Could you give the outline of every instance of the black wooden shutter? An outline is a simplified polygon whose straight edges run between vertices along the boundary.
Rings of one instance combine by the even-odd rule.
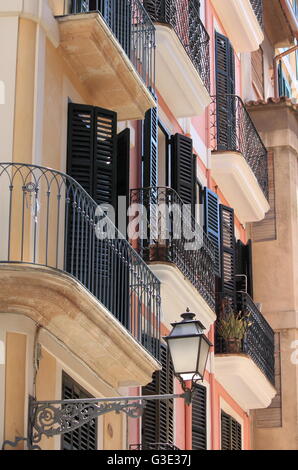
[[[165,401],[160,401],[159,406],[160,407],[159,414],[159,421],[160,419],[159,428],[159,442],[173,444],[174,442],[174,403],[173,399]],[[165,345],[161,345],[161,355],[160,359],[162,366],[162,370],[159,374],[159,392],[161,395],[168,394],[173,394],[174,380],[174,373],[172,363],[168,349]]]
[[[191,205],[192,213],[193,215],[195,208],[196,178],[193,151],[193,144],[192,139],[181,134],[177,134],[172,137],[171,141],[172,155],[172,188],[175,189],[181,198],[184,204]]]
[[[94,108],[94,126],[95,130],[94,141],[94,167],[93,188],[93,192],[92,196],[97,204],[110,204],[117,210],[117,152],[117,114],[112,111],[100,108]]]
[[[215,265],[216,275],[220,277],[221,275],[221,267],[220,244],[220,223],[219,204],[219,200],[218,195],[213,192],[206,187],[204,193],[205,194],[204,209],[204,221],[205,219],[204,229],[215,248]]]
[[[143,188],[151,187],[156,188],[158,185],[158,107],[152,108],[146,112],[143,128],[143,141],[144,153],[143,160],[144,158],[143,167]]]
[[[92,196],[93,192],[93,183],[92,185],[94,170],[94,150],[94,107],[90,106],[70,103],[68,110],[68,145],[67,168],[67,173],[71,176]]]
[[[238,240],[236,244],[236,271],[237,275],[236,281],[237,287],[237,291],[245,291],[246,285],[245,278],[240,275],[246,276],[247,280],[247,292],[253,299],[253,277],[252,254],[252,243],[250,239],[246,246],[241,240]]]
[[[224,36],[216,32],[215,43],[216,75],[217,117],[217,144],[218,150],[231,150],[236,147],[235,118],[235,102],[233,96],[229,96],[235,94],[235,66],[234,51],[227,37]]]
[[[196,385],[193,397],[192,404],[192,450],[207,450],[207,391],[205,387],[200,385]]]
[[[124,235],[127,236],[127,226],[128,222],[127,211],[129,203],[129,191],[130,169],[130,129],[127,128],[120,133],[117,137],[117,197],[126,197],[125,213],[118,214],[116,215],[122,218],[123,215],[123,220],[117,222],[117,226],[122,234],[126,234]],[[124,206],[120,209],[124,210]]]
[[[173,408],[174,404],[173,400],[161,401],[147,401],[142,420],[142,445],[144,449],[148,448],[155,443],[164,444],[168,443],[173,445],[174,439],[174,423]],[[153,381],[145,387],[143,387],[142,395],[167,394],[173,394],[174,384],[174,377],[173,368],[167,348],[165,345],[161,345],[161,354],[160,361],[162,365],[162,370],[153,374]]]
[[[90,106],[70,103],[68,111],[68,139],[67,162],[67,173],[75,179],[85,190],[92,197],[93,195],[94,163],[94,136],[95,130],[94,111],[94,107]],[[90,267],[92,263],[92,256],[90,251],[91,243],[88,234],[89,223],[84,216],[77,208],[81,202],[80,196],[71,190],[69,196],[70,201],[67,208],[66,215],[66,270],[85,284],[90,274]],[[83,255],[85,259],[85,263],[80,262]]]
[[[241,426],[237,421],[227,414],[222,411],[221,414],[221,450],[242,450],[242,430]]]
[[[235,276],[236,272],[235,259],[235,242],[234,219],[234,210],[227,206],[220,205],[220,224],[221,232],[220,236],[221,250],[221,274],[220,291],[222,295],[230,298],[235,305],[236,299],[236,285]]]
[[[68,174],[74,178],[88,193],[98,204],[111,204],[116,210],[117,206],[117,196],[116,192],[117,176],[116,150],[117,138],[117,114],[109,110],[83,105],[70,103],[68,117],[68,146],[67,169]]]
[[[94,419],[93,421],[73,431],[62,436],[61,445],[62,450],[97,450],[97,420]],[[62,400],[85,399],[93,398],[67,375],[63,372],[62,383]]]

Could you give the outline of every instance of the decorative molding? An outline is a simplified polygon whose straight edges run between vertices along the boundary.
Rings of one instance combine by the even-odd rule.
[[[215,374],[216,378],[223,386],[235,401],[239,404],[242,409],[246,411],[254,409],[267,408],[276,394],[276,390],[249,356],[242,354],[223,354],[221,355],[215,355]]]
[[[212,152],[211,159],[211,165],[212,175],[221,189],[229,203],[234,209],[241,223],[255,222],[264,219],[265,215],[270,209],[269,203],[264,195],[254,174],[250,167],[241,153],[237,152]]]
[[[216,320],[216,315],[188,279],[183,276],[183,275],[177,267],[170,263],[160,263],[150,263],[150,268],[161,282],[161,305],[163,317],[162,320],[169,329],[171,324],[171,323],[176,321],[179,314],[189,307],[192,312],[196,313],[198,319],[205,327],[208,333],[211,326]]]
[[[151,381],[153,372],[160,369],[160,365],[129,333],[107,309],[75,279],[68,274],[49,268],[34,266],[1,264],[0,269],[1,290],[0,297],[0,312],[25,315],[40,325],[54,336],[112,387],[145,385]]]
[[[156,24],[156,40],[157,44],[156,53],[156,67],[159,72],[156,78],[156,85],[165,102],[170,104],[171,112],[178,118],[197,116],[201,115],[205,109],[211,102],[210,95],[205,87],[201,78],[187,54],[176,33],[171,27],[159,24]]]
[[[264,40],[264,34],[251,5],[250,0],[211,0],[214,7],[224,28],[226,36],[228,36],[231,41],[234,48],[237,53],[242,52],[251,52],[257,50]]]

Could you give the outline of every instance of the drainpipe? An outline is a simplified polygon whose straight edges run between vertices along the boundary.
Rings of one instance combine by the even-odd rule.
[[[282,59],[284,57],[294,52],[298,49],[298,45],[295,45],[286,51],[282,52],[282,53],[277,55],[273,60],[274,76],[274,94],[275,98],[278,98],[279,96],[278,83],[278,61]]]

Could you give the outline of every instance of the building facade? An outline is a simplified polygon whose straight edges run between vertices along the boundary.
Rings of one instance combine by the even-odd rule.
[[[5,449],[30,447],[30,441],[43,449],[141,449],[238,450],[297,447],[297,368],[295,352],[297,348],[297,240],[296,61],[296,29],[295,2],[262,0],[92,0],[86,1],[42,0],[8,3],[0,0],[0,170],[1,212],[0,279],[0,442]],[[191,407],[180,400],[148,401],[142,418],[134,419],[124,414],[108,413],[90,423],[47,439],[28,427],[32,419],[32,400],[47,401],[181,393],[181,386],[175,377],[164,338],[187,307],[196,314],[212,343],[203,383],[197,384]]]

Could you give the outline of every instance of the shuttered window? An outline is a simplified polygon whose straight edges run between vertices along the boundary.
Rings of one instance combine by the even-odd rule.
[[[220,224],[219,203],[219,199],[217,195],[206,187],[204,193],[205,194],[204,201],[204,211],[205,215],[204,220],[204,229],[215,248],[215,267],[217,276],[221,276],[221,264],[220,247],[221,249],[220,240]]]
[[[217,112],[217,146],[218,150],[231,150],[236,147],[235,114],[235,100],[228,95],[235,95],[235,64],[234,51],[228,38],[216,32],[215,43],[216,77]]]
[[[221,414],[221,450],[242,450],[242,428],[240,424],[233,418],[229,415],[222,411]]]
[[[92,422],[85,425],[73,431],[62,436],[62,441],[61,446],[62,450],[97,450],[97,420],[93,420]],[[71,378],[67,374],[63,373],[62,382],[62,400],[75,399],[87,399],[92,397]]]
[[[112,111],[96,107],[70,103],[68,115],[68,147],[67,172],[84,188],[97,204],[112,205],[117,213],[118,190],[122,195],[128,196],[129,174],[129,132],[125,131],[117,137],[117,114]],[[118,255],[117,250],[111,250],[110,240],[97,240],[95,235],[90,236],[90,222],[84,214],[74,210],[70,202],[67,217],[66,243],[67,247],[67,271],[78,279],[93,292],[99,299],[121,322],[125,327],[129,328],[129,268]],[[120,287],[108,295],[111,284],[116,284]],[[93,279],[94,286],[89,282]],[[119,177],[116,170],[120,172]]]
[[[264,65],[263,52],[262,48],[258,48],[260,49],[251,53],[252,78],[253,84],[256,90],[259,97],[263,99],[264,97]]]
[[[192,450],[207,450],[207,392],[206,388],[200,385],[196,385],[193,397],[192,404]]]
[[[220,205],[220,226],[221,232],[220,236],[221,250],[221,275],[220,292],[225,296],[230,298],[235,305],[236,302],[236,283],[235,276],[236,272],[235,259],[235,241],[234,218],[234,210],[226,206]]]
[[[174,444],[174,401],[172,400],[160,401],[155,400],[151,401],[147,401],[142,420],[142,441],[143,449],[154,443],[170,444]],[[173,368],[168,350],[165,345],[161,345],[161,354],[160,361],[162,365],[162,371],[154,373],[152,382],[145,387],[143,387],[142,395],[169,394],[173,394],[174,384],[174,379]]]
[[[181,134],[172,135],[171,144],[172,152],[171,165],[172,177],[171,175],[172,188],[177,191],[184,204],[190,205],[193,216],[195,212],[196,192],[196,173],[195,158],[193,154],[193,144],[192,139]]]

